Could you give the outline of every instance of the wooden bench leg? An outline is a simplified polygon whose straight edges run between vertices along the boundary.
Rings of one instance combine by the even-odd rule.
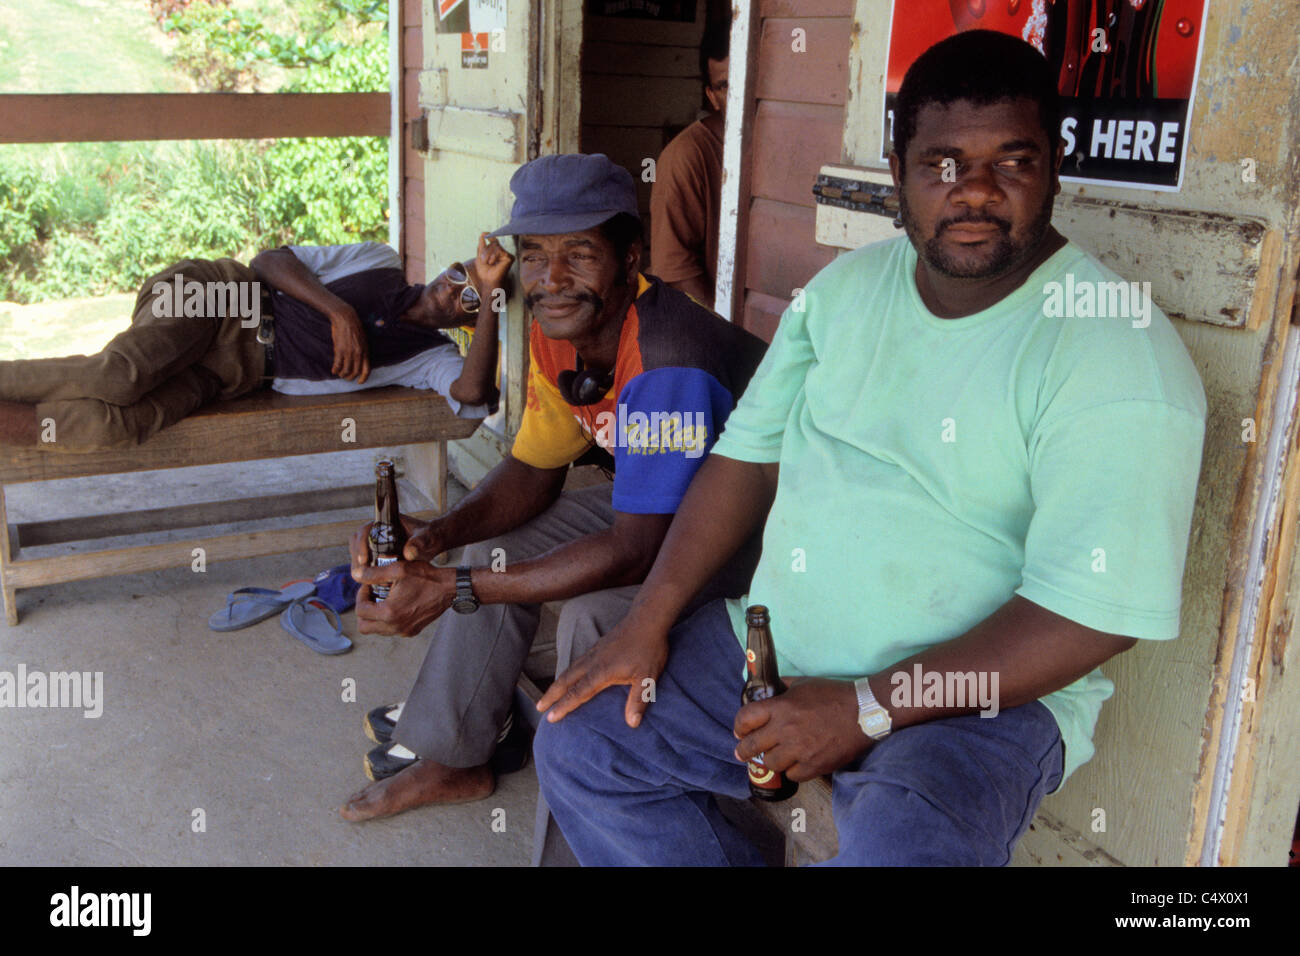
[[[0,587],[3,591],[3,599],[6,621],[9,626],[16,626],[19,622],[16,589],[7,585],[8,570],[13,558],[4,494],[4,487],[0,485]]]
[[[432,501],[439,513],[445,513],[447,509],[447,482],[448,478],[446,448],[445,440],[415,445],[405,446],[404,452],[406,463],[405,477],[427,498]]]

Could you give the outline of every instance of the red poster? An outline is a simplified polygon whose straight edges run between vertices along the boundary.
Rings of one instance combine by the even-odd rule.
[[[1041,51],[1058,77],[1063,110],[1062,133],[1066,153],[1061,177],[1068,181],[1172,190],[1180,187],[1201,48],[1205,12],[1202,0],[895,0],[891,18],[885,94],[885,132],[889,140],[895,96],[907,69],[924,50],[944,38],[969,29],[993,29],[1023,38]]]

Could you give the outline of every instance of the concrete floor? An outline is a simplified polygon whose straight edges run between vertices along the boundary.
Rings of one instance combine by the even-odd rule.
[[[103,716],[87,719],[79,709],[0,709],[0,865],[335,865],[526,865],[531,858],[537,778],[530,767],[500,781],[496,793],[482,802],[415,810],[388,820],[353,825],[337,817],[336,808],[365,781],[361,758],[372,745],[361,733],[362,717],[369,708],[404,697],[430,639],[357,636],[354,613],[344,614],[344,632],[354,640],[353,651],[336,657],[318,656],[283,630],[277,618],[225,635],[207,629],[208,616],[224,606],[227,592],[246,585],[277,587],[347,560],[343,542],[334,549],[210,564],[203,574],[184,568],[30,589],[19,593],[22,622],[15,628],[0,624],[0,671],[103,671]],[[364,450],[323,456],[17,486],[8,493],[10,523],[367,481],[377,450]],[[355,681],[356,702],[344,702],[346,680]],[[363,510],[331,514],[332,519],[369,517]],[[194,832],[200,809],[207,829]],[[493,819],[504,819],[504,833],[493,829]]]

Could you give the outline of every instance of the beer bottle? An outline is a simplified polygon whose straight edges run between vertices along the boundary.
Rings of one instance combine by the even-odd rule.
[[[369,531],[370,561],[371,567],[381,567],[393,563],[401,558],[407,539],[405,528],[400,519],[394,464],[391,459],[382,459],[376,465],[375,519]],[[372,585],[372,599],[377,603],[382,603],[388,595],[392,584]]]
[[[779,676],[771,632],[768,609],[761,605],[752,605],[746,610],[747,634],[746,656],[748,676],[742,695],[742,703],[750,703],[778,696],[788,689]],[[785,774],[772,771],[763,763],[763,755],[759,754],[749,760],[747,767],[751,794],[761,800],[780,801],[792,797],[798,789],[798,784],[787,779]]]

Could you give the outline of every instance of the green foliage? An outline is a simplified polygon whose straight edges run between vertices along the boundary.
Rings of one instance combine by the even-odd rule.
[[[251,145],[199,142],[170,144],[111,144],[119,148],[92,152],[70,151],[42,162],[4,163],[0,182],[42,183],[46,217],[28,216],[25,246],[5,251],[5,266],[0,272],[0,298],[23,302],[135,290],[145,278],[169,263],[185,257],[216,258],[231,255],[246,258],[260,247],[282,243],[282,231],[267,227],[259,217],[256,198],[267,189],[266,172]],[[0,221],[0,234],[19,233],[6,219]]]
[[[0,258],[7,260],[48,233],[50,222],[55,212],[55,194],[49,183],[43,180],[34,170],[3,163],[0,167]]]
[[[270,185],[259,205],[264,221],[280,223],[302,244],[331,244],[386,238],[387,140],[376,136],[323,139],[274,140],[263,155]],[[386,69],[386,35],[381,31],[370,31],[370,37],[361,45],[339,49],[326,63],[298,78],[290,89],[295,92],[362,92],[382,86]]]
[[[259,250],[289,242],[304,244],[344,243],[387,238],[387,139],[380,136],[228,142],[78,144],[58,147],[0,147],[0,298],[21,302],[135,290],[150,274],[179,259],[233,257],[246,261]],[[385,89],[387,65],[387,0],[297,0],[232,8],[220,0],[158,0],[163,27],[178,37],[176,60],[204,90],[247,89],[275,81],[284,92],[365,92]]]
[[[263,88],[282,71],[305,72],[315,80],[315,67],[328,67],[338,54],[357,47],[358,41],[373,49],[375,39],[383,40],[387,13],[386,0],[315,0],[231,8],[226,0],[190,3],[162,20],[162,29],[178,41],[173,59],[207,91],[228,91]],[[384,49],[380,43],[378,62],[362,72],[373,80],[364,90],[378,90],[384,88]],[[324,89],[337,92],[341,88],[327,85]],[[301,81],[290,80],[289,89]],[[324,71],[338,74],[337,68]],[[380,67],[375,77],[373,66]]]

